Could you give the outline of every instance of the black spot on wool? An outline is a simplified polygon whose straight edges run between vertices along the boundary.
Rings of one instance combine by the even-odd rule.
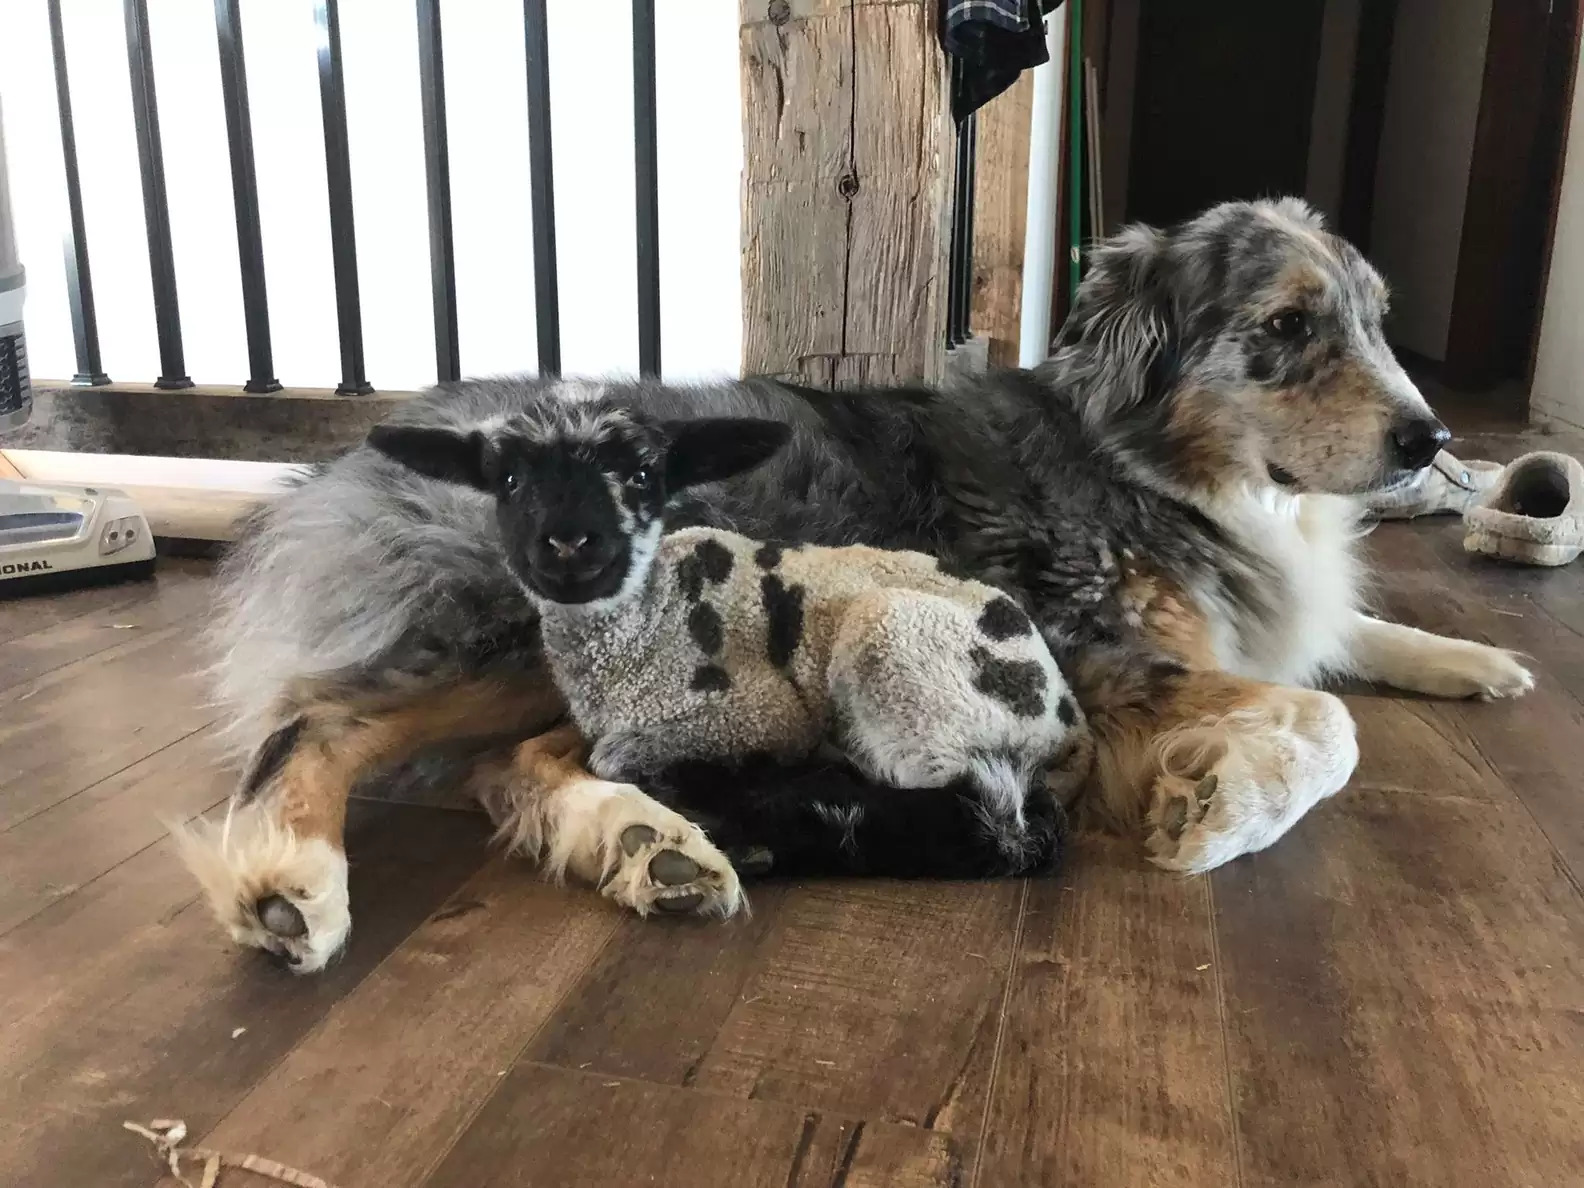
[[[768,624],[767,652],[772,664],[782,669],[789,664],[802,636],[804,589],[796,584],[788,588],[775,574],[767,574],[762,580],[762,596]]]
[[[978,620],[978,629],[991,640],[1002,641],[1029,635],[1033,630],[1031,622],[1026,614],[1010,599],[999,595],[985,606]]]
[[[691,637],[706,655],[716,655],[723,645],[723,625],[720,615],[711,604],[701,602],[695,606],[688,618],[688,627]]]
[[[706,539],[697,543],[692,556],[698,560],[703,576],[712,584],[719,585],[729,577],[733,567],[733,557],[729,550],[717,541],[712,539]]]
[[[279,772],[293,751],[306,725],[306,720],[298,716],[289,723],[273,732],[259,748],[238,792],[238,798],[243,803],[251,802],[258,794]]]
[[[681,559],[677,566],[677,578],[680,589],[689,602],[697,602],[702,596],[704,577],[703,566],[695,554]]]
[[[767,570],[775,568],[781,561],[783,554],[783,548],[779,545],[767,543],[760,546],[755,555],[755,562],[759,567]]]
[[[693,691],[706,692],[728,692],[732,685],[731,678],[725,669],[713,664],[703,664],[695,672],[690,687]]]
[[[984,648],[976,647],[970,651],[970,657],[976,665],[975,686],[980,692],[1003,703],[1018,717],[1037,718],[1044,710],[1046,679],[1043,669],[1035,661],[1007,660],[996,657]]]
[[[1070,696],[1063,696],[1058,706],[1058,716],[1064,725],[1070,727],[1076,724],[1078,716],[1076,704]]]

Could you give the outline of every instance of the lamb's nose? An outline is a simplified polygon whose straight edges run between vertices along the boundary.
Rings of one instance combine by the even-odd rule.
[[[590,543],[590,535],[583,534],[569,539],[564,539],[555,535],[546,536],[546,542],[560,560],[570,560]]]

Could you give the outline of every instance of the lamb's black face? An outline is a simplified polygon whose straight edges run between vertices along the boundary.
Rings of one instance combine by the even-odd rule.
[[[532,595],[551,603],[578,605],[625,598],[638,591],[647,576],[660,538],[667,496],[688,486],[727,480],[766,461],[790,439],[790,428],[778,422],[748,418],[706,418],[658,423],[632,411],[596,401],[564,399],[555,394],[539,406],[471,429],[399,424],[376,425],[367,437],[370,448],[428,478],[465,485],[494,495],[507,564]]]
[[[519,579],[537,596],[562,604],[580,604],[614,598],[643,578],[658,539],[666,496],[662,440],[654,431],[615,413],[546,440],[527,434],[508,433],[496,439],[491,466],[498,500],[498,519],[509,562]]]

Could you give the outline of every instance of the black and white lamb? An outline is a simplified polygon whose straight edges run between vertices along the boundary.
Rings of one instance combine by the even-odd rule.
[[[507,562],[537,608],[546,657],[578,727],[593,745],[588,767],[601,778],[653,787],[686,780],[693,804],[710,778],[738,790],[835,750],[857,773],[827,765],[820,780],[780,781],[798,797],[776,817],[774,864],[795,869],[796,829],[882,830],[847,848],[870,855],[915,843],[927,813],[909,830],[909,800],[938,789],[929,826],[938,852],[941,791],[958,806],[954,838],[964,857],[952,874],[1012,874],[1050,868],[1058,855],[1062,803],[1087,774],[1092,749],[1086,723],[1044,641],[1015,602],[992,587],[946,573],[926,554],[863,547],[783,547],[706,526],[663,534],[666,503],[688,487],[727,478],[761,464],[785,444],[787,427],[762,420],[711,419],[662,423],[607,404],[558,404],[465,432],[388,424],[370,432],[371,446],[422,474],[494,493]],[[892,854],[883,873],[906,873],[908,863]]]

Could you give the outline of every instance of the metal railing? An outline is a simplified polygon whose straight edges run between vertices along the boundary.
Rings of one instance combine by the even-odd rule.
[[[956,125],[954,183],[948,261],[946,348],[950,350],[972,339],[971,318],[972,307],[975,170],[977,151],[976,113],[970,113]]]
[[[238,241],[248,362],[247,392],[264,393],[281,390],[275,375],[239,0],[213,0]],[[317,0],[315,12],[340,366],[337,394],[358,395],[372,391],[365,368],[345,89],[337,0]],[[153,68],[147,0],[122,0],[159,356],[158,389],[191,388],[186,371]],[[446,381],[461,378],[440,1],[415,0],[437,378]],[[546,0],[524,0],[530,208],[539,372],[558,376],[561,364]],[[639,371],[656,376],[661,370],[655,0],[632,0]],[[76,366],[75,385],[110,384],[102,365],[84,217],[60,0],[47,0],[68,207],[65,259]]]

